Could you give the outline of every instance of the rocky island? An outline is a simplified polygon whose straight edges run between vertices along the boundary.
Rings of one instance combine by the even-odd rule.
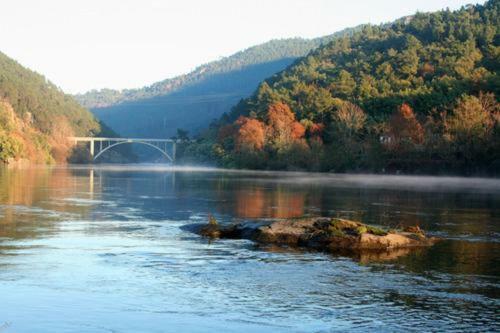
[[[385,230],[359,222],[338,218],[316,217],[311,218],[289,219],[273,221],[244,222],[223,226],[219,225],[214,218],[210,217],[209,224],[196,226],[195,232],[203,236],[211,238],[249,239],[261,244],[306,248],[328,252],[344,250],[362,250],[387,251],[432,246],[439,239],[432,237],[427,237],[418,226],[405,228],[401,230]]]

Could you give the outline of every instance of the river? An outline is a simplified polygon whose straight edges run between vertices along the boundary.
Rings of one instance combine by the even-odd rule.
[[[1,168],[0,173],[0,332],[32,333],[79,332],[282,332],[382,331],[500,331],[500,180],[422,177],[245,172],[204,169],[171,169],[167,166],[130,166]],[[430,234],[445,239],[434,247],[376,257],[364,255],[346,256],[257,246],[248,240],[219,240],[211,242],[187,231],[183,226],[196,222],[206,222],[211,213],[222,223],[251,219],[314,216],[342,217],[388,227],[419,225]]]

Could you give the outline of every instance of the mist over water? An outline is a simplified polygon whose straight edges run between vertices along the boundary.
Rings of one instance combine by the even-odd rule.
[[[100,165],[92,167],[39,167],[23,169],[0,169],[0,328],[7,332],[238,332],[265,332],[396,331],[421,330],[494,331],[500,329],[497,319],[500,293],[500,185],[498,180],[476,178],[311,174],[292,172],[254,172],[195,167],[177,167],[150,165]],[[327,216],[348,218],[386,227],[419,225],[430,234],[445,239],[433,247],[410,252],[402,251],[376,257],[368,255],[346,256],[259,247],[247,240],[219,240],[211,243],[181,228],[188,224],[207,221],[208,214],[214,214],[220,223],[263,218],[289,218],[305,216]]]
[[[400,175],[356,174],[340,174],[282,171],[263,171],[232,169],[223,169],[215,167],[197,166],[179,166],[144,163],[146,164],[128,164],[124,165],[104,164],[93,166],[73,166],[74,169],[93,169],[97,171],[141,171],[158,172],[209,173],[234,174],[241,175],[240,180],[272,182],[299,184],[318,184],[335,187],[354,187],[410,190],[436,192],[450,192],[455,191],[489,193],[500,193],[500,179],[496,178],[463,177],[451,176],[422,176]]]

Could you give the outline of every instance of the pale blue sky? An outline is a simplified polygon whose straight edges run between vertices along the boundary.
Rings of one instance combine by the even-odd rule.
[[[420,11],[432,11],[448,7],[453,10],[472,1],[458,0],[364,0],[175,0],[1,0],[0,11],[0,50],[26,66],[43,74],[68,93],[83,92],[90,89],[107,87],[117,89],[139,87],[192,70],[198,65],[229,55],[240,50],[275,38],[296,37],[315,37],[329,34],[344,28],[368,22],[378,24]]]

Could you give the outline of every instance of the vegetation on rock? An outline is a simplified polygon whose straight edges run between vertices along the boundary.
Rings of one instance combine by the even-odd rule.
[[[213,238],[248,238],[264,244],[272,244],[301,247],[330,252],[340,250],[381,250],[386,251],[405,248],[412,248],[433,245],[438,239],[426,237],[419,227],[408,228],[403,231],[388,231],[358,222],[344,219],[320,217],[316,218],[305,218],[286,220],[239,223],[227,226],[219,226],[210,223],[197,229],[198,233],[203,236]]]

